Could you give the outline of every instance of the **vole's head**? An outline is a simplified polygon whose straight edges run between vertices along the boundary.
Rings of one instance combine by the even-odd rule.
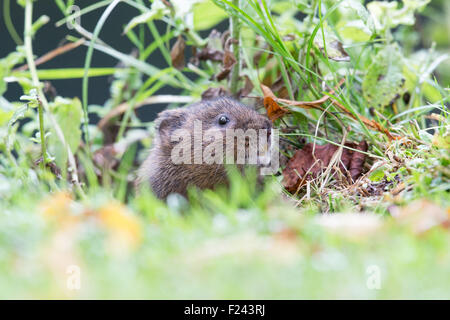
[[[272,126],[271,121],[264,116],[252,109],[231,98],[216,98],[218,99],[209,100],[194,104],[186,108],[165,111],[159,114],[157,122],[159,137],[159,142],[163,151],[170,152],[175,145],[179,143],[179,139],[173,136],[185,137],[190,134],[193,139],[188,143],[194,145],[195,133],[200,131],[203,135],[201,144],[203,149],[214,140],[211,136],[218,133],[223,136],[220,140],[225,150],[226,136],[229,132],[246,133],[252,131],[259,135],[261,128],[269,137],[270,135]],[[249,137],[247,136],[241,141],[245,141],[245,149],[249,146]]]
[[[269,120],[254,110],[233,99],[224,97],[215,99],[204,101],[192,105],[186,108],[162,111],[159,115],[157,121],[159,133],[163,135],[169,134],[178,129],[184,128],[186,129],[193,128],[194,120],[201,121],[203,130],[216,129],[220,130],[233,129],[241,129],[245,130],[250,129],[265,129],[270,130],[272,126]]]
[[[244,131],[248,129],[256,129],[254,130],[264,129],[271,130],[271,123],[268,119],[252,109],[231,98],[218,98],[213,100],[205,101],[199,105],[196,105],[192,110],[194,119],[202,121],[203,129],[204,131],[212,129],[224,131],[228,129],[243,129]]]

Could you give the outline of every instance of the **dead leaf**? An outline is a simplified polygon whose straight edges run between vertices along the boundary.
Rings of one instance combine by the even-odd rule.
[[[216,62],[222,62],[224,57],[223,41],[222,37],[224,36],[220,32],[215,29],[213,29],[208,37],[208,44],[199,51],[195,51],[190,61],[197,66],[199,61],[206,61],[208,60]]]
[[[237,94],[238,97],[244,97],[251,93],[254,87],[253,84],[248,76],[245,75],[244,78],[244,83],[245,81],[244,87],[239,90]]]
[[[284,108],[283,108],[277,103],[277,99],[273,93],[270,88],[262,84],[260,84],[261,90],[262,88],[264,98],[263,99],[263,104],[266,110],[268,117],[272,122],[289,112],[289,111]]]
[[[325,95],[321,98],[317,100],[311,101],[299,101],[284,99],[277,98],[277,102],[281,102],[291,106],[294,106],[306,109],[314,108],[318,109],[323,110],[320,106],[324,103],[330,99],[330,95],[333,95],[337,89],[338,88],[344,83],[345,79],[341,79],[341,81],[336,85],[334,89],[329,92],[328,95]]]
[[[113,144],[111,144],[102,147],[93,154],[93,161],[95,165],[101,168],[110,169],[117,167],[119,163],[119,159],[117,159],[116,154],[117,156],[117,151]]]
[[[216,62],[220,62],[224,60],[224,55],[223,51],[221,51],[207,47],[205,47],[200,51],[196,54],[196,58],[200,61],[204,61],[209,60]]]
[[[330,99],[332,103],[348,116],[358,121],[358,119],[366,125],[373,129],[383,133],[387,135],[390,140],[397,140],[402,137],[394,137],[389,131],[376,121],[369,119],[361,115],[355,115],[339,102],[333,99],[331,99],[330,95],[333,95],[336,89],[342,85],[345,79],[342,79],[328,94],[317,100],[313,101],[299,101],[277,98],[273,93],[270,88],[261,84],[261,87],[263,91],[264,99],[265,101],[266,97],[270,98],[267,100],[268,104],[264,104],[268,113],[269,119],[271,113],[275,120],[290,111],[284,110],[280,107],[278,103],[283,103],[292,106],[299,107],[305,109],[315,108],[323,111],[324,109],[320,106]],[[281,113],[279,109],[281,109],[285,112]],[[270,114],[268,108],[270,108]]]
[[[361,115],[356,116],[351,112],[344,106],[335,100],[331,100],[333,104],[338,107],[345,113],[349,116],[356,120],[360,119],[364,124],[376,130],[385,134],[391,140],[397,140],[401,138],[399,137],[395,137],[385,128],[380,124],[377,122],[373,120],[371,120]]]
[[[289,161],[286,167],[283,171],[283,185],[289,192],[294,193],[308,180],[316,178],[329,164],[334,154],[338,150],[339,146],[331,144],[321,145],[316,145],[313,154],[314,143],[307,143],[302,150],[297,150],[293,157]],[[351,179],[354,181],[361,175],[365,158],[365,154],[345,148],[343,148],[341,157],[339,163],[339,170],[346,176],[350,175]],[[351,142],[346,142],[344,146],[365,152],[368,147],[366,141],[362,141],[358,144]]]
[[[350,58],[348,54],[343,47],[342,43],[336,40],[331,42],[327,48],[328,58],[332,60],[340,62],[341,61],[350,61]]]
[[[216,88],[209,88],[202,93],[201,96],[202,100],[208,100],[223,96],[231,96],[231,93],[227,91],[224,87],[218,87]]]
[[[57,166],[55,162],[51,161],[46,164],[46,168],[47,168],[54,174],[57,179],[62,179],[61,171],[59,167]],[[43,159],[43,157],[41,157],[34,162],[35,165],[39,165],[42,163]]]
[[[231,51],[227,50],[226,49],[224,55],[223,60],[223,64],[221,72],[215,76],[218,81],[225,79],[230,73],[232,68],[236,62],[236,59],[234,55]]]
[[[173,67],[174,67],[179,70],[183,69],[185,65],[184,51],[185,49],[185,42],[182,36],[180,35],[175,43],[172,48],[170,54],[172,62]]]
[[[270,87],[272,91],[273,92],[277,94],[275,95],[279,98],[285,99],[289,98],[289,93],[287,88],[285,84],[284,78],[280,75],[277,79]],[[297,89],[295,89],[293,88],[295,94]],[[290,80],[291,81],[292,81],[291,77]]]
[[[269,119],[273,121],[279,118],[290,111],[280,106],[278,103],[279,102],[286,104],[290,106],[294,106],[306,109],[314,108],[318,109],[323,110],[320,106],[330,98],[328,95],[323,96],[321,99],[313,101],[299,101],[277,98],[274,94],[270,88],[260,83],[261,88],[263,92],[264,100],[264,106],[266,109]],[[334,94],[335,90],[346,80],[342,79],[335,88],[328,94]]]
[[[361,175],[365,159],[366,154],[359,152],[353,152],[350,163],[349,169],[350,175],[353,181],[356,181],[359,176]],[[368,150],[368,146],[366,141],[362,140],[359,144],[355,146],[355,149],[365,152]],[[351,151],[352,150],[344,149],[345,150]]]
[[[117,168],[120,162],[120,159],[127,149],[133,144],[147,137],[148,134],[145,130],[135,129],[127,132],[126,136],[118,142],[111,144],[105,145],[93,153],[93,163],[98,167],[104,169],[112,169]]]

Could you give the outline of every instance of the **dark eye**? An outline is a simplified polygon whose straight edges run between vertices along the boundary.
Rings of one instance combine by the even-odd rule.
[[[229,122],[229,118],[227,116],[223,115],[219,117],[218,122],[220,125],[224,125]]]

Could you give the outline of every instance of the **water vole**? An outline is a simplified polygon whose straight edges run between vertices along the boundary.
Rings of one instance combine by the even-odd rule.
[[[227,174],[225,164],[218,162],[208,162],[203,159],[199,162],[195,159],[196,155],[201,154],[210,148],[213,140],[221,144],[223,148],[211,152],[212,156],[225,154],[226,146],[226,134],[231,131],[254,131],[266,133],[266,138],[270,135],[271,123],[268,119],[250,108],[231,98],[217,98],[217,99],[202,101],[183,108],[168,110],[159,113],[155,123],[157,128],[153,146],[148,157],[143,163],[138,172],[138,186],[148,182],[155,193],[159,198],[165,199],[170,193],[178,193],[185,196],[188,186],[194,186],[201,189],[212,189],[217,185],[227,183]],[[192,147],[193,152],[186,155],[190,163],[177,163],[173,157],[182,142],[185,146]],[[194,132],[197,132],[199,123],[204,137],[208,134],[220,134],[214,139],[203,139],[200,143],[201,150],[196,149],[195,143],[196,139]],[[249,147],[248,140],[245,140],[245,149]],[[236,153],[236,145],[233,152]],[[188,135],[189,139],[185,139]]]

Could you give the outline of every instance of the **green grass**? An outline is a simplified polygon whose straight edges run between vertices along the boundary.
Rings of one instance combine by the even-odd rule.
[[[430,18],[422,31],[395,19],[380,22],[377,28],[362,18],[370,6],[343,11],[346,1],[231,1],[223,0],[205,1],[200,10],[192,7],[193,19],[178,15],[180,1],[174,1],[174,10],[157,11],[158,1],[151,7],[146,0],[103,1],[84,7],[78,14],[65,14],[71,1],[56,1],[65,17],[56,23],[60,26],[77,16],[99,9],[104,11],[92,33],[68,34],[67,39],[74,42],[87,36],[85,68],[49,69],[34,67],[33,42],[39,35],[39,25],[33,24],[32,11],[39,3],[26,0],[25,46],[0,60],[0,274],[0,298],[29,298],[282,299],[395,299],[399,298],[450,299],[449,209],[450,205],[450,131],[449,116],[448,39],[424,38],[424,30],[439,30],[450,14],[444,0],[409,13]],[[213,26],[225,17],[239,25],[239,55],[245,63],[239,72],[248,76],[254,87],[249,96],[261,96],[260,83],[271,85],[278,80],[284,85],[286,99],[311,101],[327,95],[331,98],[318,110],[287,106],[292,112],[274,123],[275,127],[288,130],[280,135],[291,148],[282,149],[282,155],[289,157],[306,142],[341,145],[342,140],[369,142],[363,177],[351,186],[325,174],[310,182],[294,196],[282,189],[281,175],[268,177],[264,189],[257,189],[250,173],[245,179],[233,174],[230,190],[191,192],[188,200],[175,196],[162,203],[147,190],[137,194],[132,186],[138,164],[142,162],[153,137],[153,123],[143,123],[132,111],[148,98],[158,98],[161,87],[181,88],[181,95],[198,100],[204,90],[212,87],[241,88],[245,82],[235,75],[218,83],[214,76],[222,69],[221,63],[206,61],[177,70],[171,65],[170,43],[181,34],[188,46],[201,48],[206,42],[197,26]],[[101,40],[101,29],[106,28],[110,13],[121,6],[133,6],[137,17],[131,17],[126,35],[139,51],[136,57],[124,53]],[[108,166],[102,166],[97,159],[104,150],[107,133],[85,121],[93,113],[101,118],[125,102],[127,107],[122,116],[110,120],[120,130],[112,139],[114,147],[125,145]],[[82,103],[75,97],[46,101],[41,84],[43,80],[83,78]],[[89,77],[114,75],[109,99],[101,106],[89,104]],[[90,68],[90,60],[99,50],[125,64],[125,68]],[[20,83],[27,101],[7,101],[2,95],[8,90],[6,79]],[[81,272],[81,290],[69,290],[67,283],[74,279],[69,267],[76,265]],[[349,62],[333,61],[337,53],[333,41],[344,43]],[[394,140],[364,123],[362,116],[378,123],[399,139]],[[48,168],[34,164],[41,157],[62,169],[60,179]],[[159,50],[168,65],[155,67],[150,56]],[[167,23],[165,31],[159,32],[148,14]],[[8,32],[18,44],[23,41],[7,19]],[[169,108],[181,107],[176,97],[164,96]],[[345,82],[332,96],[329,92],[342,78]],[[30,71],[14,70],[26,60]],[[330,101],[335,100],[349,110],[347,114]],[[379,289],[372,288],[374,276],[379,276]],[[262,53],[258,64],[255,60],[255,53]],[[150,34],[154,42],[143,41]],[[409,32],[416,40],[404,36]],[[274,93],[281,97],[283,89]]]

